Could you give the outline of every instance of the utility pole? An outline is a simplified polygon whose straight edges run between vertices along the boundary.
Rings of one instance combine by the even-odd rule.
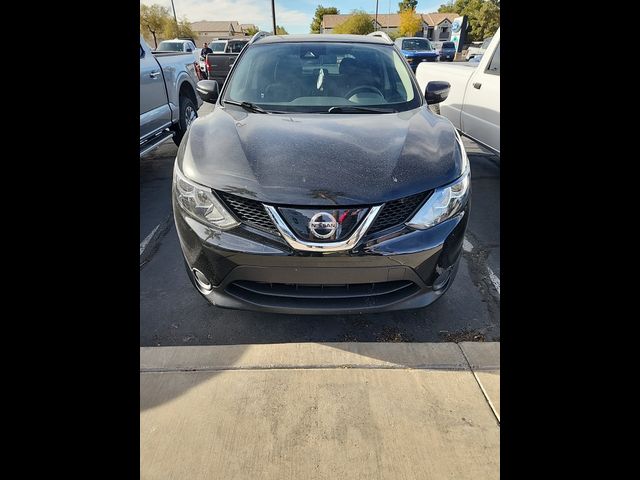
[[[174,2],[175,1],[171,0],[172,7],[174,19],[176,23],[177,26],[178,24],[177,18],[175,10]]]
[[[376,31],[378,28],[378,0],[376,0],[376,8],[375,19],[376,27],[375,25]]]
[[[275,10],[275,0],[271,0],[272,8],[272,14],[273,30],[273,34],[276,35],[277,35],[276,17]]]

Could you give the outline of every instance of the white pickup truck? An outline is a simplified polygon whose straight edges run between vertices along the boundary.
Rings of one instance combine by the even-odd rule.
[[[449,119],[457,129],[465,135],[496,152],[500,154],[500,30],[499,28],[479,63],[459,62],[446,64],[442,63],[420,63],[415,74],[423,92],[430,81],[444,81],[450,83],[450,91],[445,101],[435,105],[434,111]]]

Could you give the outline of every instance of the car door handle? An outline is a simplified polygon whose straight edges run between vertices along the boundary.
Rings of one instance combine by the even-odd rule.
[[[473,87],[477,89],[480,89],[482,84],[478,82],[474,82],[476,83],[473,83]]]
[[[149,75],[150,77],[154,79],[158,77],[159,74],[160,76],[160,71],[155,71],[157,72],[151,72]]]

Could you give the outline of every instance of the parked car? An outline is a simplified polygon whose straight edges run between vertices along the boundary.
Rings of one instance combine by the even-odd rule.
[[[177,153],[172,191],[174,217],[188,275],[197,290],[211,303],[223,307],[298,314],[357,313],[424,307],[439,298],[452,284],[458,267],[469,212],[470,192],[469,163],[460,136],[449,120],[431,113],[427,105],[447,97],[448,83],[430,83],[425,96],[399,50],[388,40],[374,36],[313,34],[278,36],[257,34],[239,55],[223,87],[211,79],[198,82],[198,92],[205,101],[216,104],[211,114],[194,120]]]
[[[199,49],[197,49],[194,42],[190,40],[180,39],[175,39],[162,41],[158,46],[154,52],[167,52],[178,53],[176,52],[190,53],[194,60],[194,62],[198,62],[199,56]]]
[[[140,153],[141,157],[171,137],[178,146],[181,140],[191,123],[197,116],[197,111],[202,101],[196,93],[197,78],[191,52],[152,52],[141,34],[140,39]]]
[[[438,58],[438,53],[431,44],[428,39],[421,37],[401,37],[394,40],[397,47],[402,53],[414,72],[415,72],[418,65],[422,62],[435,62]]]
[[[214,54],[215,53],[224,53],[227,45],[228,40],[216,40],[211,42],[210,42],[208,46],[210,47]]]
[[[233,38],[229,39],[220,39],[213,41],[209,44],[209,48],[211,48],[214,54],[233,53],[239,53],[245,45],[249,42],[250,38]]]
[[[221,86],[224,82],[229,72],[240,52],[249,41],[249,39],[236,40],[235,38],[230,40],[226,41],[225,49],[223,53],[215,53],[207,55],[205,62],[205,66],[207,74],[207,79],[218,81]]]
[[[460,62],[450,65],[438,64],[427,68],[418,67],[416,77],[421,88],[425,88],[432,82],[447,81],[451,86],[451,91],[446,99],[433,107],[451,121],[455,127],[471,138],[499,153],[500,149],[500,29],[498,29],[487,49],[478,63],[468,62]]]
[[[487,37],[480,46],[473,46],[467,49],[467,53],[465,57],[467,61],[471,60],[474,56],[481,55],[487,50],[492,40],[492,37]]]
[[[454,61],[456,52],[456,47],[454,42],[443,42],[442,46],[439,52],[439,61]]]

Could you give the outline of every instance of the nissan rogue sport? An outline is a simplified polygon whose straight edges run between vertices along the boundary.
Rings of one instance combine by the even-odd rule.
[[[431,112],[428,105],[446,99],[449,85],[445,82],[430,82],[422,93],[408,64],[392,41],[380,37],[351,35],[298,35],[276,36],[258,33],[241,52],[223,87],[208,79],[198,82],[198,92],[205,101],[216,104],[212,113],[194,120],[182,141],[176,157],[172,191],[174,216],[187,271],[194,286],[211,303],[221,307],[296,314],[359,313],[424,307],[439,298],[451,286],[457,271],[469,213],[470,179],[469,163],[459,134],[448,120]]]

